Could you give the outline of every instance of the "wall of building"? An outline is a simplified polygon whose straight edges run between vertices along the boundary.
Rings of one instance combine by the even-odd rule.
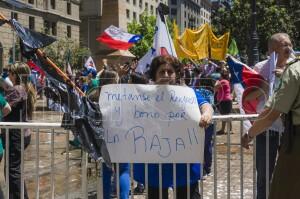
[[[32,7],[28,9],[13,9],[5,4],[4,2],[0,2],[0,11],[6,18],[11,19],[12,12],[16,13],[18,22],[25,27],[30,28],[30,20],[35,22],[31,24],[34,24],[33,30],[40,32],[45,32],[45,20],[52,23],[56,23],[56,31],[52,31],[52,27],[50,27],[49,31],[49,35],[53,36],[57,38],[57,40],[64,39],[68,37],[67,32],[67,26],[71,27],[71,31],[70,38],[76,42],[79,42],[79,22],[80,24],[79,15],[79,1],[70,1],[70,14],[68,14],[67,9],[67,1],[61,0],[55,0],[55,9],[52,9],[50,5],[50,0],[34,0],[33,4],[27,3],[29,2],[24,0],[22,1]],[[13,38],[14,35],[10,27],[6,24],[0,27],[0,35],[1,33],[0,42],[0,48],[2,44],[3,53],[0,56],[0,70],[2,70],[2,67],[7,65],[9,61],[10,53],[9,53],[13,46],[14,40],[16,44],[18,42],[18,38],[15,35],[15,41]],[[17,55],[16,60],[20,59]]]
[[[81,43],[85,46],[89,46],[93,56],[94,60],[98,66],[102,64],[102,59],[107,57],[105,56],[115,50],[109,49],[105,45],[100,43],[95,40],[105,29],[111,25],[114,25],[121,28],[127,32],[127,24],[135,20],[139,22],[141,14],[146,11],[150,14],[156,15],[156,9],[159,3],[162,2],[168,5],[168,0],[103,0],[102,11],[102,16],[96,16],[93,14],[88,14],[89,10],[93,10],[95,5],[97,0],[91,0],[87,1],[82,1],[82,8],[80,16],[81,21],[82,21],[80,30],[81,38]],[[89,32],[87,29],[89,23]]]
[[[210,0],[169,0],[170,13],[170,17],[172,20],[176,20],[178,26],[181,33],[187,28],[196,28],[205,23],[209,23],[211,22],[210,18],[211,12],[211,5]]]

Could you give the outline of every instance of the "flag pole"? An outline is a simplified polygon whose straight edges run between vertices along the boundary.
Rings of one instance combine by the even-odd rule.
[[[56,70],[61,77],[63,77],[64,81],[77,91],[80,95],[81,96],[85,96],[85,95],[81,90],[81,89],[77,87],[73,81],[59,68],[51,59],[47,57],[43,51],[39,49],[37,49],[36,54],[37,54],[39,58],[43,58],[47,63],[48,64]],[[6,17],[1,13],[0,14],[0,19],[7,21],[8,21]],[[10,24],[9,24],[10,26],[12,25]]]

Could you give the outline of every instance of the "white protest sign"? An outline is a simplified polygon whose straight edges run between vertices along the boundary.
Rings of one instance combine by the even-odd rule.
[[[166,85],[144,85],[122,84],[107,85],[102,87],[99,102],[103,118],[103,124],[105,131],[105,139],[112,162],[123,163],[127,162],[136,163],[197,163],[202,162],[203,158],[204,142],[205,131],[199,127],[200,113],[197,99],[193,89],[187,87]]]

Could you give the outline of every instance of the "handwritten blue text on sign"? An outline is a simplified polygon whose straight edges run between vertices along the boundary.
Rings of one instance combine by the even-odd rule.
[[[200,118],[200,113],[196,97],[194,91],[188,87],[155,85],[132,85],[123,84],[119,85],[107,85],[102,88],[99,101],[104,120],[103,124],[105,129],[105,138],[112,162],[154,163],[189,163],[202,162],[204,145],[204,131],[198,126]]]

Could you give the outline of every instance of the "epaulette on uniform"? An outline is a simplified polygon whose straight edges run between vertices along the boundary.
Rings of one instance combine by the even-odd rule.
[[[299,61],[300,61],[300,58],[298,57],[296,58],[288,63],[287,62],[287,66],[289,66]]]

